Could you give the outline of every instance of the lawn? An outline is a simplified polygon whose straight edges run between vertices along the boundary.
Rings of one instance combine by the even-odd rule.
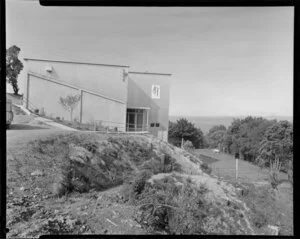
[[[214,153],[209,149],[197,149],[194,153],[198,156],[206,163],[210,165],[212,169],[212,173],[218,176],[222,177],[226,180],[235,180],[235,169],[236,163],[235,158],[231,155],[223,153]],[[249,162],[242,160],[238,160],[238,178],[240,182],[260,182],[268,180],[268,169],[263,169]],[[284,173],[280,173],[280,177],[283,181],[288,179],[288,175]]]

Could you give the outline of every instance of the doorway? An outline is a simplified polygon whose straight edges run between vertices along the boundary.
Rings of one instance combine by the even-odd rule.
[[[147,131],[148,129],[148,114],[147,110],[143,109],[137,109],[129,108],[127,109],[126,126],[126,131],[132,131],[136,132]]]

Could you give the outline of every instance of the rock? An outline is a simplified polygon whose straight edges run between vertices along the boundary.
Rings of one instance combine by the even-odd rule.
[[[277,226],[268,225],[267,228],[267,233],[266,231],[267,235],[277,235],[275,236],[279,235],[280,228]]]
[[[31,173],[31,176],[42,176],[45,174],[43,172],[39,170],[35,170],[35,171]]]
[[[21,186],[20,191],[24,191],[25,189],[26,188],[22,187]]]

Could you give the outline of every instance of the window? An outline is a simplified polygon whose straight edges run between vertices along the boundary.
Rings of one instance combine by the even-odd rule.
[[[156,127],[159,127],[161,125],[158,123],[156,123]]]
[[[150,127],[154,127],[154,125],[156,124],[152,123],[151,122]]]

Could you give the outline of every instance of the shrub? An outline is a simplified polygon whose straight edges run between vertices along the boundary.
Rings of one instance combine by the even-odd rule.
[[[210,175],[212,171],[212,169],[208,164],[204,163],[200,165],[200,169],[206,173]]]
[[[195,149],[195,148],[191,141],[187,140],[186,140],[183,145],[183,148],[187,151],[191,151]]]
[[[161,180],[157,181],[153,184],[147,183],[143,191],[138,199],[138,205],[140,209],[139,213],[137,215],[136,220],[152,232],[159,231],[164,231],[170,234],[204,234],[203,225],[208,213],[210,206],[208,202],[204,198],[204,196],[207,192],[207,188],[204,186],[197,189],[192,186],[192,182],[187,180],[179,183],[174,177],[168,176]]]

